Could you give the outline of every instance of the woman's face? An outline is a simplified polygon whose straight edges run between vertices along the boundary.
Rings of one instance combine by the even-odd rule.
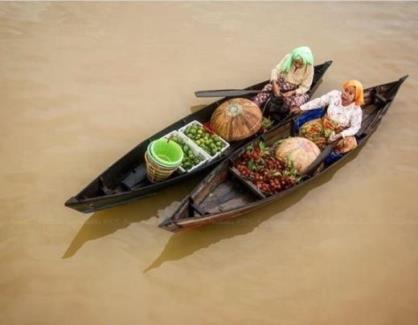
[[[298,58],[299,59],[295,59],[293,63],[295,68],[298,69],[302,68],[303,66],[303,62],[302,60]]]
[[[355,88],[353,87],[348,87],[344,89],[341,96],[343,105],[346,106],[354,102],[355,96]]]

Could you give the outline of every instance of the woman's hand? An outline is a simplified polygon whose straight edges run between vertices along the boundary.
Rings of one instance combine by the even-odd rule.
[[[328,141],[330,143],[334,142],[342,138],[342,137],[341,133],[335,134],[334,132],[329,136]]]
[[[301,107],[296,106],[292,106],[290,109],[290,112],[293,114],[298,114],[302,112],[303,111],[299,108]]]
[[[273,80],[272,82],[272,86],[273,94],[277,97],[279,97],[281,95],[279,86],[277,82],[278,81]]]
[[[284,97],[289,97],[295,94],[295,91],[289,91],[282,94]]]

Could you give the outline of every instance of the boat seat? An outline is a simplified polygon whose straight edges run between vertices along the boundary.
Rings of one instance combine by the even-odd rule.
[[[208,213],[208,212],[201,208],[199,205],[195,204],[193,200],[191,198],[190,201],[190,208],[195,212],[198,214],[203,216],[204,215]]]
[[[121,183],[129,189],[132,190],[136,187],[136,185],[140,183],[146,179],[146,169],[144,164],[141,164],[130,172],[121,182]]]
[[[242,177],[239,171],[234,167],[230,167],[229,169],[234,178],[238,180],[240,182],[256,196],[261,199],[267,198],[266,197],[254,184]]]
[[[99,184],[100,188],[103,192],[105,195],[109,195],[114,194],[114,191],[106,185],[106,184],[103,177],[100,177],[99,180]]]

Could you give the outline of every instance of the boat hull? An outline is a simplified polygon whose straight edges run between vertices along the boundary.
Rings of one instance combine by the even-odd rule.
[[[195,228],[214,223],[220,223],[227,220],[231,220],[267,205],[282,200],[295,191],[328,173],[332,170],[342,165],[349,159],[357,154],[364,146],[380,124],[381,120],[388,110],[400,87],[407,77],[407,75],[394,82],[380,85],[366,89],[366,95],[369,102],[368,107],[374,107],[373,113],[368,114],[363,120],[361,132],[359,132],[358,147],[354,150],[346,154],[329,166],[321,170],[317,167],[321,166],[316,162],[315,174],[311,175],[301,182],[288,189],[271,196],[249,200],[247,204],[234,208],[216,208],[217,212],[211,212],[205,211],[205,202],[210,201],[209,197],[215,193],[216,194],[215,188],[221,184],[228,184],[229,179],[234,177],[225,175],[231,175],[231,166],[234,160],[243,152],[243,148],[239,149],[233,153],[228,161],[224,161],[216,168],[200,183],[196,187],[189,195],[184,198],[179,207],[173,214],[159,225],[163,229],[174,232]],[[274,142],[276,130],[272,130],[266,134],[255,139],[252,142],[261,140]],[[231,195],[230,203],[240,198],[238,193],[237,195]],[[289,123],[287,132],[290,132],[291,124]],[[230,192],[233,192],[234,187],[230,186]],[[245,203],[245,198],[240,201]],[[380,92],[385,91],[383,96]],[[218,206],[223,206],[220,202]],[[285,125],[282,129],[286,130]]]
[[[237,149],[248,143],[251,139],[241,141],[232,143],[228,150],[220,156],[208,163],[189,173],[180,174],[158,183],[152,184],[146,180],[139,184],[131,187],[122,186],[123,180],[129,178],[130,173],[138,167],[140,157],[143,157],[150,142],[163,136],[174,130],[178,129],[182,127],[193,120],[204,121],[209,121],[213,112],[221,103],[230,98],[223,98],[188,116],[176,122],[142,142],[121,158],[96,178],[80,192],[66,201],[64,205],[84,213],[88,213],[113,207],[124,204],[156,194],[160,190],[191,178],[196,177],[203,177],[218,164],[227,158]],[[332,61],[328,61],[315,67],[315,74],[314,81],[310,94],[312,95],[319,85],[325,73],[332,63]],[[249,87],[245,89],[252,90],[261,90],[268,81],[267,80]],[[274,127],[277,127],[288,122],[291,118],[290,116]],[[141,162],[143,170],[145,164]]]

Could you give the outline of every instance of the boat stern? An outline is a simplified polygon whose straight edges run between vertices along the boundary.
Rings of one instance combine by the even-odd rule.
[[[79,201],[76,197],[72,197],[65,202],[65,206],[73,209],[80,212],[85,213],[90,213],[96,211],[96,207],[95,207],[94,203],[87,203]]]
[[[159,227],[165,230],[172,232],[176,232],[181,229],[180,228],[173,220],[171,217],[168,218],[159,224]]]

